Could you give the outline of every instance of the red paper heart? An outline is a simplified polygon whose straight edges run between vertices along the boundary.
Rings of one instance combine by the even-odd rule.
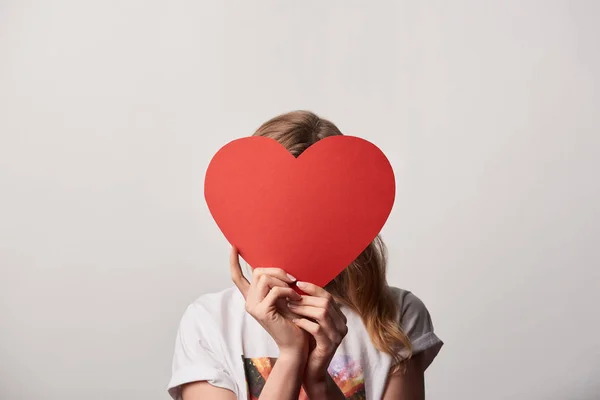
[[[348,136],[334,136],[325,138],[312,145],[297,158],[273,139],[257,136],[235,140],[222,147],[211,160],[206,173],[204,190],[206,202],[215,221],[229,242],[238,248],[241,256],[253,267],[280,267],[300,280],[323,286],[328,283],[354,260],[379,233],[391,211],[395,196],[395,179],[391,165],[379,148],[364,139]]]

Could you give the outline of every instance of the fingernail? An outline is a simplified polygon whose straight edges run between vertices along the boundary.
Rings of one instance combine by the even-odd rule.
[[[294,283],[296,280],[296,278],[288,273],[287,275],[289,279],[293,281]]]
[[[305,282],[297,281],[296,284],[299,288],[304,288],[308,285]]]
[[[288,303],[288,307],[290,308],[294,308],[298,306],[296,304]]]

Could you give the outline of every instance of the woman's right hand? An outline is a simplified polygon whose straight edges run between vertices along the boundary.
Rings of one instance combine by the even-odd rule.
[[[308,334],[290,320],[295,317],[289,310],[287,306],[288,301],[299,301],[301,297],[290,285],[296,281],[284,271],[277,268],[254,268],[251,284],[243,275],[239,261],[239,254],[236,248],[232,247],[230,255],[230,266],[232,279],[246,300],[246,311],[255,318],[272,337],[280,349],[280,357],[288,355],[294,357],[301,356],[306,358],[308,353]]]

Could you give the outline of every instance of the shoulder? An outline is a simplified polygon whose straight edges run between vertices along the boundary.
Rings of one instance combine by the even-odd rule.
[[[219,292],[201,295],[187,307],[181,318],[175,344],[172,368],[172,376],[168,386],[168,391],[174,399],[181,399],[181,386],[191,382],[204,380],[215,386],[227,389],[235,393],[240,393],[236,381],[230,374],[228,347],[223,345],[223,338],[227,319],[237,318],[231,315],[239,309],[237,293],[231,288]],[[244,310],[243,304],[240,309]]]
[[[392,295],[398,303],[399,309],[399,314],[398,321],[402,330],[408,337],[411,343],[413,356],[420,353],[425,353],[427,361],[425,367],[428,366],[435,357],[443,345],[442,341],[437,335],[434,330],[434,326],[432,317],[424,302],[412,292],[407,290],[395,287],[390,287]]]
[[[190,304],[189,308],[191,308],[210,313],[215,313],[224,310],[235,310],[245,303],[240,291],[235,287],[231,287],[221,291],[212,293],[207,293],[200,296]]]
[[[220,330],[227,325],[227,322],[242,317],[245,311],[243,298],[235,286],[218,292],[204,294],[195,299],[186,309],[181,319],[180,325],[180,329],[188,330],[209,331]]]
[[[417,319],[421,320],[426,319],[431,319],[429,311],[423,301],[416,295],[412,292],[408,290],[392,286],[389,287],[392,296],[398,305],[400,313],[400,320],[406,323],[408,320]]]

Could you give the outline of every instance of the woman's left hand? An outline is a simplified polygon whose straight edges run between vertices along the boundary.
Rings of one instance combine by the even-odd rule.
[[[295,324],[306,331],[314,338],[314,342],[309,349],[309,354],[303,381],[305,385],[332,383],[327,370],[335,352],[348,331],[346,318],[334,300],[331,294],[319,286],[305,282],[297,282],[297,286],[305,293],[299,301],[288,302],[289,309],[295,314],[302,317],[292,320]]]

